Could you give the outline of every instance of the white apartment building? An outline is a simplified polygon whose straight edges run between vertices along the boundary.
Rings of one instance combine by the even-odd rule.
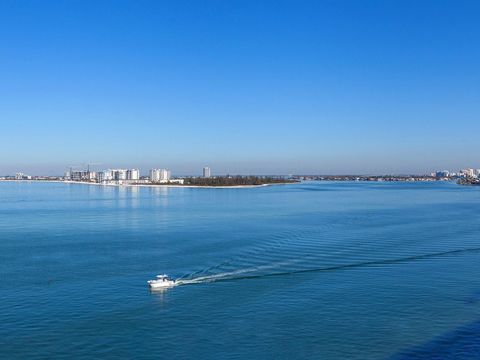
[[[127,172],[126,176],[127,180],[133,180],[133,181],[141,179],[140,178],[140,173],[139,169],[128,169]]]
[[[96,173],[96,178],[98,182],[119,181],[125,181],[127,180],[136,181],[140,179],[140,173],[139,169],[109,169],[104,171]]]
[[[160,181],[169,181],[171,177],[171,173],[169,169],[160,169]]]
[[[114,174],[114,180],[127,180],[127,170],[125,169],[115,169],[113,170],[112,170]]]
[[[105,170],[101,172],[97,172],[97,181],[100,182],[104,182],[113,180],[114,177],[113,174],[112,170]]]
[[[167,182],[169,181],[171,177],[171,173],[169,169],[151,169],[149,173],[149,178],[151,182]]]
[[[149,172],[149,178],[151,182],[158,182],[160,178],[159,169],[151,169]]]
[[[107,169],[109,170],[100,171],[96,173],[97,182],[120,181],[120,182],[127,181],[136,181],[140,180],[140,169]]]

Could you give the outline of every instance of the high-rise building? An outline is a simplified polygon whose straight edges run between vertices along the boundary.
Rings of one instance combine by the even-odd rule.
[[[138,169],[128,169],[127,172],[126,177],[127,175],[127,180],[139,180],[140,176],[140,173]]]
[[[151,169],[149,173],[149,177],[151,182],[167,182],[170,180],[171,174],[170,170],[168,169]]]
[[[116,180],[127,180],[127,170],[125,169],[113,169],[115,170],[110,170],[112,171],[113,179]]]
[[[158,182],[160,177],[158,169],[151,169],[149,172],[149,178],[151,182]]]
[[[204,167],[203,170],[203,177],[206,178],[210,178],[211,176],[211,169],[208,167]]]
[[[110,181],[114,179],[114,175],[112,170],[104,170],[106,171],[98,172],[97,173],[97,181],[100,182],[106,181]]]
[[[105,181],[105,175],[106,171],[101,171],[97,172],[97,176],[96,179],[98,183],[100,183],[104,181]]]
[[[170,170],[168,169],[160,169],[160,181],[163,182],[163,181],[168,182],[170,180],[171,174]]]

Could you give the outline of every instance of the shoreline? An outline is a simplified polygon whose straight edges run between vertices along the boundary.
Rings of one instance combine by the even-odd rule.
[[[247,185],[220,186],[210,186],[188,185],[161,184],[104,184],[83,182],[73,181],[58,181],[56,182],[70,184],[91,185],[102,186],[125,187],[134,187],[157,188],[217,188],[222,189],[241,188],[251,188],[262,187],[272,185],[276,185],[274,184]]]
[[[91,182],[72,181],[52,180],[13,180],[0,179],[0,182],[18,182],[41,183],[57,183],[66,184],[89,185],[100,186],[123,187],[129,187],[162,188],[195,188],[224,189],[247,188],[255,188],[268,186],[275,185],[287,185],[292,183],[275,183],[271,184],[249,185],[242,185],[220,186],[211,186],[189,185],[158,184],[103,184]]]

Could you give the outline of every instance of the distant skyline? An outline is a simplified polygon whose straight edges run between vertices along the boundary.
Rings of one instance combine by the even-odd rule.
[[[119,167],[139,167],[144,174],[150,168],[170,168],[175,175],[200,174],[204,166],[209,166],[214,174],[348,174],[423,173],[444,169],[479,168],[480,100],[480,3],[476,1],[149,1],[23,1],[3,0],[0,6],[0,175],[13,174],[18,171],[33,174],[61,174],[68,166],[91,162],[101,163],[100,168]]]

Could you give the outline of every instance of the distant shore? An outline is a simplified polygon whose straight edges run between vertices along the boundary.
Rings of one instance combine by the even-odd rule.
[[[59,183],[74,184],[91,185],[102,186],[125,187],[144,187],[148,188],[150,187],[159,188],[157,187],[164,188],[222,188],[226,189],[231,188],[249,188],[262,187],[271,185],[282,184],[289,184],[287,183],[266,184],[254,185],[241,185],[219,186],[186,185],[176,184],[138,184],[133,183],[113,184],[105,184],[89,182],[69,181],[54,181]]]
[[[41,183],[56,183],[67,184],[90,185],[98,186],[121,187],[129,187],[162,188],[210,188],[221,189],[244,188],[252,188],[263,187],[273,185],[281,185],[292,184],[287,182],[283,183],[260,184],[258,185],[241,185],[219,186],[196,185],[166,184],[134,184],[130,183],[114,184],[105,184],[92,182],[74,181],[52,180],[27,180],[5,179],[0,179],[0,182],[18,182]]]
[[[362,175],[358,176],[354,175],[326,175],[322,176],[302,175],[295,175],[288,179],[283,180],[273,178],[251,177],[250,182],[242,180],[242,177],[230,178],[226,181],[235,181],[239,179],[244,182],[236,184],[232,182],[225,184],[225,179],[220,179],[218,185],[214,184],[217,178],[208,179],[198,178],[184,178],[188,182],[183,184],[171,183],[151,183],[125,182],[121,179],[119,183],[112,182],[102,183],[83,181],[63,180],[59,178],[16,179],[12,178],[0,178],[0,182],[42,182],[72,184],[123,187],[144,187],[167,188],[212,188],[223,189],[246,188],[254,188],[275,185],[284,185],[298,183],[305,181],[328,182],[422,182],[455,181],[461,185],[480,185],[480,180],[465,179],[461,179],[450,177],[442,177],[411,175],[404,175],[396,176],[388,175],[366,176]]]

